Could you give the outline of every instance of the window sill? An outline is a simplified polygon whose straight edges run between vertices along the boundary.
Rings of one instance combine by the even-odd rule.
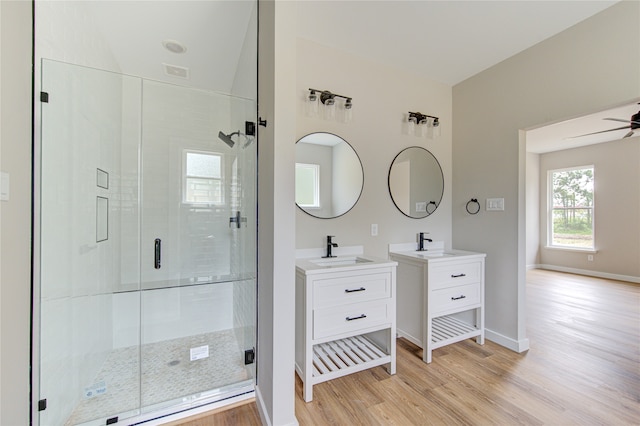
[[[551,250],[556,250],[570,252],[577,252],[582,253],[597,254],[597,249],[587,248],[565,247],[559,246],[548,246],[548,245],[543,248]]]

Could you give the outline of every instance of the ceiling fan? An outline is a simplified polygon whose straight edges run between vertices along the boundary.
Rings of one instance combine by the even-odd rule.
[[[591,135],[603,133],[625,129],[631,129],[622,138],[627,138],[634,135],[635,130],[640,129],[640,110],[637,114],[632,115],[631,119],[627,120],[615,118],[603,118],[603,120],[607,120],[621,122],[626,123],[629,125],[616,128],[590,133],[585,134],[573,137],[574,138]]]

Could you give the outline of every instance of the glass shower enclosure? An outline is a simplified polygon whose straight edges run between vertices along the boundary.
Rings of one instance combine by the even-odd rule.
[[[44,425],[131,423],[217,401],[253,391],[255,373],[256,307],[256,181],[257,141],[250,128],[256,124],[256,99],[247,99],[44,59],[42,66],[40,173],[39,245],[38,352],[38,423]]]

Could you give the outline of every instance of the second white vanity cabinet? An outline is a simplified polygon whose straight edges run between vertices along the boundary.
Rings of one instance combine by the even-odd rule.
[[[484,284],[485,254],[456,250],[446,252],[390,251],[390,258],[398,262],[397,275],[397,330],[398,336],[403,337],[423,348],[423,360],[429,364],[432,359],[432,351],[440,347],[474,337],[479,344],[484,344]],[[462,320],[459,313],[470,311]]]
[[[312,400],[312,386],[319,383],[379,365],[388,364],[387,371],[395,375],[396,350],[395,345],[396,323],[395,295],[396,262],[357,257],[363,261],[343,261],[339,257],[333,260],[316,260],[300,259],[296,260],[296,371],[303,383],[303,399],[308,402]]]

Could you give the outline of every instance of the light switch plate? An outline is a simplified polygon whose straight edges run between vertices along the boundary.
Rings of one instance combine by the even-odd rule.
[[[504,198],[487,198],[486,201],[486,210],[489,211],[504,211]]]

